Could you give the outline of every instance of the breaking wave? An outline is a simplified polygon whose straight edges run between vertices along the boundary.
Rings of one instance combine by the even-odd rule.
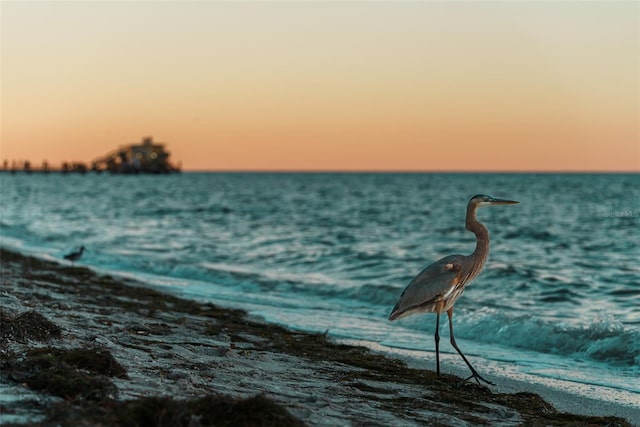
[[[456,334],[462,337],[488,343],[494,343],[538,352],[590,359],[596,361],[629,366],[640,365],[640,331],[625,326],[611,315],[597,314],[589,324],[576,326],[559,321],[554,323],[527,315],[515,317],[500,313],[497,309],[488,308],[472,312],[467,312],[456,318]]]

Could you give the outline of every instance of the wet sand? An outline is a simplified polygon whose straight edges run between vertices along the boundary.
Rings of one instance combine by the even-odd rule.
[[[322,335],[295,332],[266,323],[243,312],[187,300],[161,293],[141,283],[100,275],[84,267],[71,267],[0,250],[2,281],[0,291],[1,322],[0,327],[0,423],[26,422],[44,425],[113,425],[153,423],[157,425],[378,425],[382,426],[425,425],[556,425],[579,426],[587,425],[628,426],[630,421],[619,417],[576,415],[555,410],[556,402],[548,402],[528,391],[498,392],[451,375],[436,376],[434,372],[408,366],[404,361],[392,359],[366,349],[333,342]],[[571,407],[572,402],[563,402],[563,407]]]

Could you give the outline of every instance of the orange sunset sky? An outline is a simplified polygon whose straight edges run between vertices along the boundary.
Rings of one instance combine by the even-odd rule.
[[[36,166],[46,159],[52,165],[74,160],[87,162],[119,146],[149,135],[169,145],[173,160],[182,162],[184,170],[219,170],[604,171],[640,171],[640,9],[636,1],[366,2],[255,2],[1,1],[0,6],[1,31],[0,160],[30,160]]]

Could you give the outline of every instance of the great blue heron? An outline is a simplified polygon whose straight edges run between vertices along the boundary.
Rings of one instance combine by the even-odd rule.
[[[466,229],[476,234],[476,247],[472,255],[450,255],[430,265],[420,272],[409,284],[402,294],[389,317],[391,321],[417,313],[436,312],[436,323],[435,342],[437,365],[437,374],[440,375],[439,350],[439,320],[441,312],[446,311],[448,316],[451,343],[473,373],[466,380],[473,378],[478,382],[483,381],[488,384],[495,385],[480,376],[457,346],[454,336],[452,321],[454,304],[465,288],[480,272],[487,258],[489,251],[489,237],[487,228],[476,219],[476,211],[479,207],[495,205],[516,204],[516,201],[498,199],[485,195],[475,195],[468,201],[466,219]]]
[[[65,255],[64,254],[64,259],[71,261],[71,262],[73,266],[74,262],[81,258],[85,248],[84,246],[81,246],[78,251],[69,253]]]

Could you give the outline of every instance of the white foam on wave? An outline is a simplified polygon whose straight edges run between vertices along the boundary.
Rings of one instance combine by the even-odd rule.
[[[640,332],[626,327],[611,314],[597,313],[589,324],[572,324],[559,321],[557,322],[546,321],[531,315],[512,316],[504,314],[493,308],[485,308],[480,310],[464,312],[456,318],[456,333],[462,337],[472,338],[476,341],[501,344],[542,353],[549,353],[567,356],[585,357],[593,360],[622,365],[632,366],[640,364]]]

